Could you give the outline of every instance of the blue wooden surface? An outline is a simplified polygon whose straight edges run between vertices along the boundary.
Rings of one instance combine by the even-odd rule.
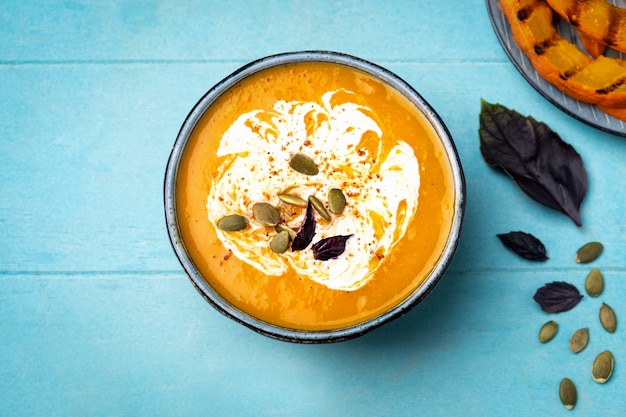
[[[507,59],[492,31],[483,1],[446,2],[438,1],[203,2],[147,1],[10,1],[0,4],[0,376],[0,416],[492,416],[567,415],[558,398],[558,381],[567,375],[579,386],[579,402],[572,415],[626,416],[625,377],[626,350],[623,325],[613,335],[602,331],[596,315],[602,301],[612,305],[620,319],[626,312],[624,196],[626,140],[590,128],[554,108],[526,83]],[[163,216],[162,179],[170,149],[187,112],[212,85],[243,64],[266,55],[302,49],[328,49],[356,55],[386,67],[413,85],[439,112],[455,139],[467,176],[467,211],[461,243],[451,269],[431,295],[411,313],[361,338],[340,344],[308,346],[279,342],[260,336],[219,315],[199,296],[183,272],[169,244]],[[481,98],[502,104],[546,122],[581,153],[590,175],[590,189],[582,208],[583,228],[577,228],[569,219],[528,199],[504,176],[487,167],[479,154],[477,129]],[[574,251],[588,240],[602,240],[606,252],[592,265],[604,271],[607,290],[597,299],[586,297],[574,310],[554,317],[562,325],[557,337],[545,346],[536,341],[540,325],[553,317],[541,312],[531,298],[537,287],[554,280],[568,280],[581,288],[590,267],[573,263]],[[513,230],[531,232],[545,242],[551,260],[541,264],[525,262],[503,248],[495,235]],[[603,386],[592,381],[589,370],[595,354],[610,348],[617,359],[613,378]],[[572,331],[589,326],[591,344],[577,356],[568,351],[567,341]]]

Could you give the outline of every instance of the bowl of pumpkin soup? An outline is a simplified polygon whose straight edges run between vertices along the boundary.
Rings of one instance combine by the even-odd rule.
[[[281,340],[304,343],[336,342],[360,336],[408,312],[428,295],[447,270],[459,241],[464,211],[465,181],[454,143],[441,118],[416,90],[393,73],[366,60],[340,53],[324,51],[302,51],[269,56],[247,64],[212,87],[190,111],[175,140],[167,166],[164,187],[166,225],[175,254],[198,292],[219,312],[261,334]]]

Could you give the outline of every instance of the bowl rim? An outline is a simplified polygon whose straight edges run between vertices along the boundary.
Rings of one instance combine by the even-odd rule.
[[[361,336],[405,314],[423,300],[434,288],[446,271],[458,247],[465,209],[466,190],[465,179],[460,159],[452,137],[443,121],[426,100],[412,87],[397,75],[382,67],[367,60],[343,53],[323,50],[308,50],[281,53],[264,57],[253,61],[241,67],[220,81],[207,91],[194,106],[185,119],[173,145],[167,164],[164,180],[164,206],[166,225],[171,245],[182,267],[196,289],[210,305],[224,315],[256,332],[275,339],[291,342],[304,343],[326,343],[343,341]],[[240,310],[231,304],[206,282],[198,271],[186,250],[178,225],[176,202],[176,184],[179,164],[190,137],[206,110],[231,87],[252,74],[277,66],[300,62],[319,62],[339,64],[364,72],[393,88],[403,95],[420,110],[437,134],[445,150],[451,166],[455,192],[455,212],[449,235],[443,250],[436,264],[422,283],[408,296],[395,306],[380,315],[347,327],[329,330],[298,330],[268,323]]]

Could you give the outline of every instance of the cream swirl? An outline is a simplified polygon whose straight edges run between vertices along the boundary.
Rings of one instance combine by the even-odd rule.
[[[299,274],[333,289],[342,290],[357,290],[371,278],[383,259],[406,233],[410,221],[417,209],[420,181],[418,161],[412,147],[403,141],[384,137],[381,129],[374,119],[376,115],[370,108],[357,104],[353,93],[343,90],[325,92],[320,102],[277,101],[271,111],[257,110],[242,114],[222,136],[217,153],[223,160],[214,177],[207,199],[208,218],[214,225],[226,214],[238,213],[250,217],[250,227],[241,232],[226,232],[216,228],[218,237],[237,257],[268,275],[280,275],[292,268]],[[296,228],[302,223],[304,210],[294,210],[280,202],[277,194],[290,193],[306,198],[314,194],[323,201],[331,188],[340,188],[348,198],[344,213],[332,217],[330,223],[318,218],[314,242],[334,235],[353,235],[347,242],[345,252],[337,258],[326,261],[315,260],[310,249],[277,254],[268,249],[273,230],[252,219],[252,205],[257,202],[268,202],[282,209],[283,221]],[[321,172],[314,176],[303,175],[289,167],[290,156],[298,152],[306,154],[316,162]],[[382,140],[396,140],[389,152],[383,153]]]

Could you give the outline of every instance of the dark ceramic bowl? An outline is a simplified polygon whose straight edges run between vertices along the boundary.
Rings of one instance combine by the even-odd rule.
[[[165,217],[171,243],[178,258],[192,283],[204,298],[219,312],[259,333],[280,340],[303,343],[325,343],[341,341],[360,336],[406,313],[426,297],[444,274],[452,259],[459,240],[464,212],[465,194],[465,181],[460,161],[454,144],[449,132],[443,122],[431,106],[409,85],[393,73],[374,64],[358,58],[339,53],[323,51],[305,51],[275,55],[263,58],[246,65],[224,79],[207,92],[194,107],[184,122],[173,147],[166,170],[164,188]],[[423,283],[399,304],[380,315],[354,326],[328,331],[299,330],[281,327],[264,322],[238,309],[225,300],[201,275],[195,266],[186,249],[179,228],[176,201],[176,186],[177,172],[183,152],[194,129],[212,103],[231,87],[247,77],[265,69],[295,62],[323,62],[343,65],[367,73],[390,86],[405,96],[425,117],[437,134],[446,152],[451,166],[455,192],[454,209],[455,214],[446,244],[437,263]]]

